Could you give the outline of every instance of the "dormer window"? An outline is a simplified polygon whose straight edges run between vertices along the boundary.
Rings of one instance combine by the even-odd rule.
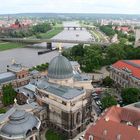
[[[92,135],[89,135],[89,140],[94,140]]]
[[[117,136],[117,140],[121,140],[121,134],[118,134]]]
[[[108,135],[107,134],[107,130],[104,130],[103,133],[104,136]]]

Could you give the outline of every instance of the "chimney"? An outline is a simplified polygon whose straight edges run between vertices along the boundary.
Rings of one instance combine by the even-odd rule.
[[[105,121],[108,122],[109,121],[109,117],[105,117]]]
[[[117,104],[117,107],[120,107],[120,104]]]

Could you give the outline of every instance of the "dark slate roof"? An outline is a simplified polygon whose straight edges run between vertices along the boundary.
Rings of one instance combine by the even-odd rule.
[[[39,74],[39,71],[35,70],[34,70],[30,72],[31,75],[35,75]]]
[[[62,86],[57,86],[59,87],[53,86],[47,86],[49,87],[45,88],[45,90],[56,95],[69,100],[69,99],[73,99],[75,97],[80,95],[84,93],[84,90],[82,89],[71,88]]]
[[[15,72],[20,72],[23,68],[26,69],[28,68],[24,66],[21,64],[15,63],[7,67],[8,70]]]
[[[48,83],[47,79],[43,79],[39,81],[38,80],[37,87],[40,89],[42,89],[50,93],[60,97],[68,100],[73,99],[73,98],[82,94],[86,91],[85,90],[81,88],[73,88],[66,86],[57,85],[57,84]]]
[[[18,110],[18,108],[11,116],[10,114],[9,121],[4,125],[3,125],[0,131],[0,135],[3,137],[9,137],[14,139],[14,137],[18,137],[22,138],[26,137],[26,133],[30,130],[32,130],[32,128],[36,127],[38,130],[38,127],[40,123],[40,121],[34,116],[30,113],[28,113],[22,110]]]
[[[73,69],[71,64],[67,58],[61,55],[58,56],[52,59],[49,65],[48,72],[48,77],[54,79],[65,79],[69,78],[73,76]]]
[[[0,73],[0,84],[13,80],[17,79],[16,78],[16,75],[14,73],[10,72],[6,72],[4,73]]]
[[[74,66],[79,66],[79,63],[76,61],[70,61],[71,65]]]
[[[92,77],[88,75],[82,74],[77,73],[79,72],[74,72],[74,79],[78,81],[88,81],[92,80]]]

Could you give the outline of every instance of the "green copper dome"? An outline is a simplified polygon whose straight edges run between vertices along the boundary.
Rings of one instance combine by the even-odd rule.
[[[48,72],[48,77],[54,79],[64,79],[71,78],[73,75],[73,69],[71,65],[71,64],[67,58],[61,55],[58,56],[52,59],[49,65]]]

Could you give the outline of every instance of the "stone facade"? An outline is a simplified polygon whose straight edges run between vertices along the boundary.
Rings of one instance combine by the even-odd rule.
[[[135,39],[136,37],[135,41],[135,45],[133,46],[138,47],[140,46],[140,29],[136,29],[135,34]]]
[[[60,133],[65,134],[68,139],[74,138],[75,136],[84,130],[85,130],[91,119],[92,108],[91,97],[91,92],[93,88],[89,79],[85,80],[79,79],[81,80],[76,80],[74,77],[73,69],[70,62],[63,56],[59,55],[52,60],[49,65],[48,71],[48,75],[46,79],[40,79],[36,84],[37,86],[35,94],[37,102],[42,106],[42,105],[46,106],[46,108],[47,116],[45,116],[46,121],[44,121],[48,127],[57,131]],[[78,64],[78,68],[76,64],[76,70],[80,68]]]
[[[0,84],[0,96],[3,94],[1,94],[2,92],[2,87],[11,83],[14,88],[16,88],[26,85],[30,82],[30,78],[31,78],[29,74],[28,68],[24,67],[19,64],[13,63],[15,64],[10,65],[12,66],[7,66],[7,72],[11,72],[11,73],[15,74],[16,78],[12,80],[9,80]]]
[[[48,127],[56,130],[60,132],[61,133],[65,132],[66,136],[69,138],[73,138],[78,134],[84,130],[85,130],[88,123],[90,122],[92,109],[91,106],[90,93],[85,93],[77,97],[76,97],[72,100],[66,100],[62,98],[56,96],[43,90],[37,89],[36,94],[37,100],[38,98],[39,103],[45,103],[47,107],[47,114],[46,123]]]
[[[115,81],[116,85],[119,85],[117,86],[125,88],[132,87],[139,88],[140,86],[140,80],[134,77],[133,76],[131,72],[127,69],[120,70],[116,68],[112,67],[111,66],[110,73],[110,77]]]

